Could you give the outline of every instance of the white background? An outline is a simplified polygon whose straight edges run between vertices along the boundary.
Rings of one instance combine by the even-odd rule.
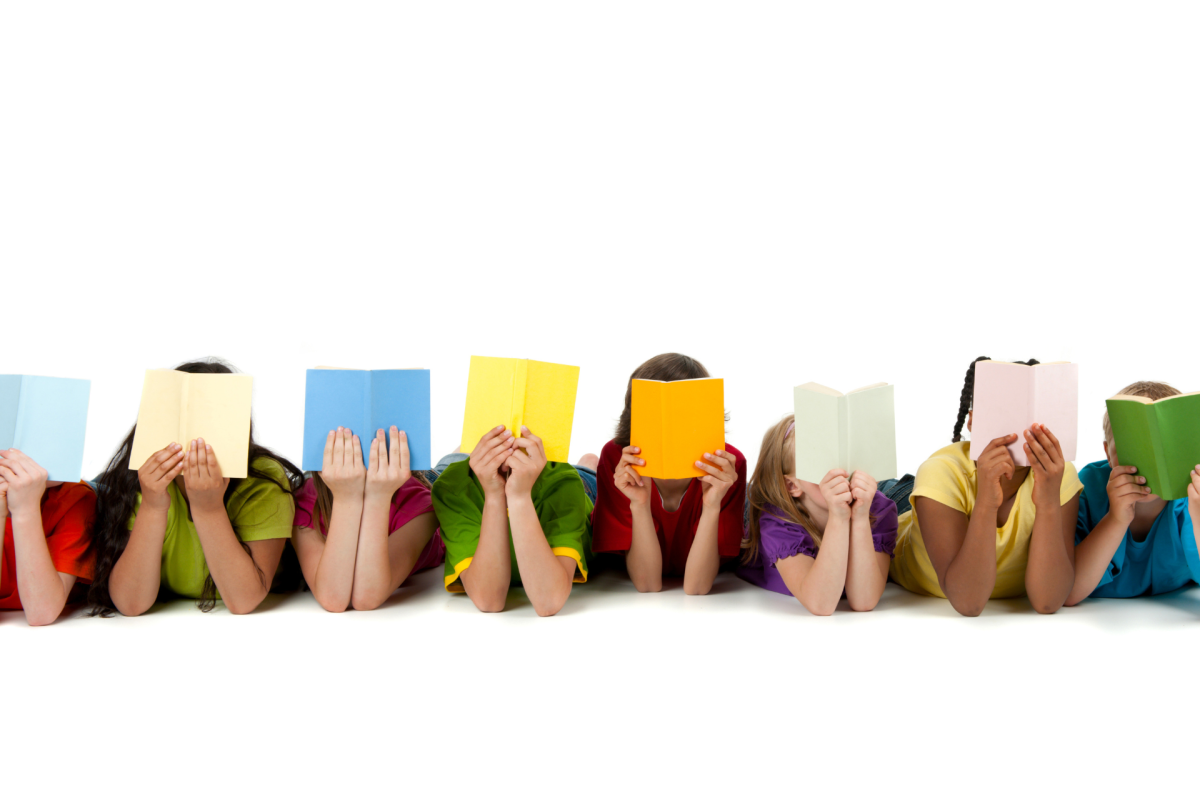
[[[812,379],[845,390],[884,379],[896,385],[901,471],[949,441],[965,368],[976,355],[1080,362],[1080,465],[1100,457],[1102,400],[1130,381],[1154,377],[1194,391],[1200,158],[1200,12],[1190,3],[636,3],[8,3],[0,13],[0,371],[92,379],[85,474],[98,472],[135,419],[144,369],[217,354],[253,376],[259,440],[300,460],[304,369],[318,365],[433,368],[433,457],[458,444],[469,355],[528,357],[582,366],[571,456],[597,450],[611,435],[631,369],[660,351],[684,351],[725,379],[730,441],[754,461],[762,431],[790,407],[792,385]],[[2,771],[13,793],[77,790],[395,792],[626,789],[659,792],[782,785],[789,790],[1038,791],[1181,785],[1197,703],[1193,686],[1200,606],[1193,593],[1034,615],[1023,600],[995,602],[979,620],[957,619],[947,604],[890,589],[874,615],[810,618],[798,604],[723,576],[712,597],[640,596],[613,573],[577,590],[561,617],[540,621],[516,591],[504,616],[484,616],[424,575],[375,614],[328,616],[301,594],[245,619],[177,603],[141,619],[72,619],[32,632],[17,613],[0,617],[0,714],[6,727]]]

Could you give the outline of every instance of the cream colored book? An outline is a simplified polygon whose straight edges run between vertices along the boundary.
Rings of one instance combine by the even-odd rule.
[[[243,478],[247,477],[253,378],[245,374],[193,374],[175,370],[155,369],[146,372],[139,414],[131,452],[130,469],[139,469],[151,456],[173,442],[185,447],[194,439],[201,438],[212,447],[224,477]]]
[[[796,478],[818,484],[830,470],[839,468],[851,473],[860,469],[879,481],[897,477],[894,395],[894,386],[884,383],[873,384],[844,394],[822,385],[810,382],[794,388]]]

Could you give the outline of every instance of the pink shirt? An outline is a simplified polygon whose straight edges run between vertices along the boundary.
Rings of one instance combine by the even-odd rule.
[[[420,515],[433,511],[430,490],[414,478],[410,478],[396,492],[391,502],[388,526],[389,535]],[[295,495],[296,511],[294,524],[299,527],[315,527],[316,488],[313,479],[309,478]],[[445,549],[439,529],[435,531],[429,542],[422,551],[413,570],[415,572],[440,564],[444,561]],[[325,524],[321,522],[319,530],[327,535]]]

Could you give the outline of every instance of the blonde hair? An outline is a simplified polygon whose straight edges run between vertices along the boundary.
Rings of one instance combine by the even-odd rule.
[[[1179,390],[1163,382],[1149,381],[1138,381],[1127,386],[1118,392],[1117,395],[1128,395],[1148,398],[1153,401],[1181,394]],[[1113,433],[1109,416],[1106,410],[1104,414],[1102,423],[1106,442],[1113,442]]]
[[[760,518],[767,505],[773,507],[772,514],[782,520],[800,524],[812,537],[819,548],[822,534],[802,504],[790,494],[785,476],[792,475],[795,469],[795,435],[788,432],[794,420],[794,415],[788,414],[764,433],[759,456],[748,490],[749,515],[748,524],[749,536],[742,541],[744,563],[751,563],[758,557],[760,546]]]

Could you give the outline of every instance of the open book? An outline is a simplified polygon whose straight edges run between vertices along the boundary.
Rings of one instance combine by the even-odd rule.
[[[1106,401],[1119,464],[1136,466],[1154,494],[1170,501],[1185,497],[1191,481],[1190,473],[1200,462],[1200,393],[1190,393],[1152,401],[1142,396],[1116,395]]]
[[[847,472],[862,471],[880,481],[897,476],[894,400],[894,386],[884,383],[874,384],[843,394],[830,388],[811,382],[794,388],[796,478],[818,484],[830,470],[840,468]]]
[[[138,469],[153,455],[173,442],[185,447],[194,439],[201,438],[212,447],[224,478],[243,478],[247,477],[253,378],[245,374],[188,373],[176,370],[157,369],[146,372],[142,396],[130,459],[130,469]]]
[[[631,444],[641,449],[640,457],[647,462],[646,466],[633,468],[641,475],[656,478],[675,479],[701,477],[708,474],[695,466],[695,461],[704,461],[703,454],[725,449],[725,420],[723,378],[701,378],[668,382],[636,379],[632,380],[631,413]]]
[[[976,461],[992,440],[1016,433],[1019,437],[1008,449],[1016,466],[1028,466],[1030,462],[1024,453],[1024,432],[1035,423],[1044,424],[1059,441],[1065,461],[1073,461],[1076,455],[1078,426],[1078,364],[1064,362],[1048,363],[1032,366],[987,360],[976,363],[970,450],[970,458]]]
[[[568,462],[579,371],[579,367],[524,359],[471,356],[461,447],[462,452],[470,453],[485,433],[502,424],[519,438],[522,424],[542,440],[548,461]]]
[[[15,448],[30,457],[48,472],[48,480],[73,482],[80,480],[86,429],[90,389],[90,380],[22,375],[0,375],[0,449]]]
[[[370,445],[380,428],[390,443],[389,428],[394,425],[406,434],[412,470],[428,470],[431,466],[430,419],[430,371],[426,369],[366,370],[318,368],[306,371],[304,435],[302,469],[315,472],[322,470],[324,450],[328,433],[340,426],[348,428],[360,438],[364,464],[369,463]]]

